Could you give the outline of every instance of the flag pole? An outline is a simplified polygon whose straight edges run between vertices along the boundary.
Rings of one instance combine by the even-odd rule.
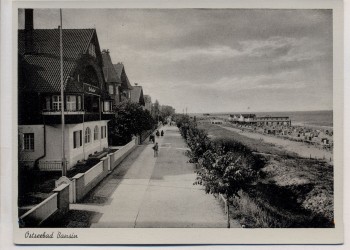
[[[67,174],[67,169],[65,155],[65,126],[64,107],[64,93],[63,64],[63,49],[62,30],[62,9],[60,9],[60,30],[59,28],[60,36],[60,66],[61,86],[61,123],[62,127],[61,130],[62,152],[62,176],[66,176]]]

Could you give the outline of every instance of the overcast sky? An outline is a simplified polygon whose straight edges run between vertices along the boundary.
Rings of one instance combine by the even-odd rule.
[[[188,112],[234,112],[320,110],[332,110],[332,10],[253,10],[215,9],[141,10],[137,9],[91,10],[67,10],[63,9],[63,28],[96,28],[101,49],[109,49],[114,63],[123,62],[130,81],[143,86],[144,94],[149,94],[154,102],[157,98],[160,103],[172,105],[178,113],[188,106]],[[59,10],[34,10],[34,28],[56,28],[59,24]],[[24,28],[24,12],[19,11],[19,28]]]

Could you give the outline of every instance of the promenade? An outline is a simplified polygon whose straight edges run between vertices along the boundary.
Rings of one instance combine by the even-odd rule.
[[[160,146],[159,155],[156,159],[153,155],[153,145],[146,141],[135,149],[125,160],[80,203],[70,205],[70,211],[61,226],[67,227],[122,228],[130,228],[137,227],[146,228],[153,227],[174,228],[191,227],[226,228],[226,217],[222,205],[211,195],[205,193],[202,186],[192,185],[196,177],[194,166],[188,162],[188,157],[184,154],[187,149],[177,127],[164,126],[165,135],[156,139]],[[231,227],[240,227],[237,223],[231,221]]]

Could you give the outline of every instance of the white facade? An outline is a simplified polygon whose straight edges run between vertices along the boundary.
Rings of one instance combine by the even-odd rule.
[[[62,160],[61,125],[36,125],[19,125],[19,131],[20,135],[19,142],[19,146],[20,150],[19,155],[19,161],[30,167],[34,167],[34,162],[40,158],[39,165],[40,167],[51,166],[51,168],[57,168]],[[108,148],[108,135],[107,120],[103,120],[99,121],[94,121],[76,124],[65,124],[65,156],[68,163],[68,169],[75,165],[79,161],[86,159],[92,154],[101,151],[105,148]],[[34,150],[30,151],[23,149],[24,142],[24,133],[34,133]],[[90,128],[90,138],[85,139],[87,128]],[[81,139],[79,138],[74,139],[74,131],[81,135]],[[104,138],[100,138],[103,130]],[[94,131],[98,131],[95,136]]]

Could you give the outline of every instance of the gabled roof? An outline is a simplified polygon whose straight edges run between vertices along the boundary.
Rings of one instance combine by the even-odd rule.
[[[113,64],[113,65],[117,73],[117,75],[121,80],[122,86],[123,88],[131,90],[133,88],[129,81],[129,80],[126,74],[124,65],[122,63]],[[122,80],[125,79],[125,81]]]
[[[140,105],[145,105],[145,102],[143,94],[143,90],[141,86],[133,86],[133,89],[130,91],[131,95],[131,100],[132,102],[142,104]]]
[[[116,83],[121,83],[120,77],[119,77],[110,57],[109,52],[105,51],[102,51],[103,69],[104,77],[106,82],[109,83],[115,82]]]
[[[25,30],[18,30],[18,52],[20,56],[19,65],[24,66],[23,73],[25,75],[26,89],[38,92],[60,92],[60,40],[59,29],[33,29],[32,34],[35,53],[29,54],[25,54]],[[63,74],[64,82],[66,82],[68,77],[77,66],[78,59],[86,52],[94,34],[96,33],[95,29],[62,29],[63,43],[63,60],[64,70]],[[73,80],[70,84],[74,84]]]

